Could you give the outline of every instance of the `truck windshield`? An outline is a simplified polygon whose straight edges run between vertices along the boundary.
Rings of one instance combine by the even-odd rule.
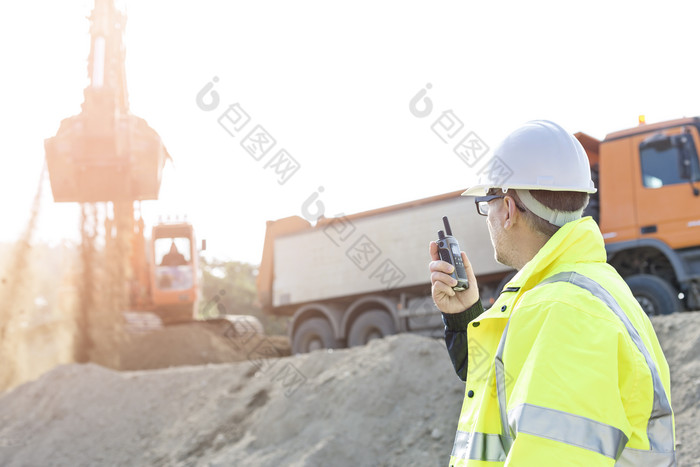
[[[641,144],[640,148],[641,168],[642,172],[643,186],[649,188],[658,188],[669,185],[688,183],[689,179],[681,177],[681,161],[683,148],[679,145],[667,145],[663,146]],[[700,167],[697,152],[691,138],[688,138],[685,148],[690,156],[691,166],[691,181],[700,181]]]

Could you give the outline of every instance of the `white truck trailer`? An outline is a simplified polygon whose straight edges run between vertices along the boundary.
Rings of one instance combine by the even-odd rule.
[[[472,198],[460,197],[460,191],[337,218],[320,218],[314,227],[303,218],[296,216],[268,222],[262,260],[257,281],[258,297],[265,311],[275,315],[292,316],[289,329],[293,353],[302,353],[321,348],[339,348],[366,344],[370,339],[400,332],[412,332],[428,335],[442,335],[443,324],[430,296],[429,257],[429,241],[437,239],[437,232],[444,229],[441,217],[447,216],[460,246],[468,255],[476,274],[482,299],[486,305],[491,302],[515,271],[496,262],[486,226],[486,219],[478,215]]]

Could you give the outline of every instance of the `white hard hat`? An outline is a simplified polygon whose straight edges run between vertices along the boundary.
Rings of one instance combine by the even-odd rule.
[[[569,191],[595,193],[596,189],[592,180],[588,158],[584,149],[578,140],[560,126],[548,120],[537,120],[528,122],[508,135],[505,139],[494,151],[488,163],[476,173],[473,182],[461,196],[484,196],[490,188],[532,190]]]

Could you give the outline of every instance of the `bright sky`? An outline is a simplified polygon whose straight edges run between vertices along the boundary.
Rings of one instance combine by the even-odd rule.
[[[699,3],[693,2],[560,2],[359,1],[205,1],[125,0],[128,16],[126,28],[127,78],[132,113],[145,119],[160,135],[175,163],[165,169],[160,200],[143,203],[146,222],[152,225],[160,215],[187,215],[201,238],[207,238],[209,256],[258,263],[261,257],[266,221],[301,214],[302,203],[320,187],[327,216],[353,213],[462,189],[471,170],[451,149],[430,127],[448,109],[465,124],[458,137],[473,131],[493,149],[508,132],[528,119],[545,118],[596,137],[637,124],[638,114],[645,114],[649,123],[678,117],[700,115],[698,36]],[[56,134],[61,120],[79,113],[87,80],[88,30],[92,0],[53,1],[39,0],[31,2],[4,2],[0,16],[1,71],[0,76],[0,189],[4,218],[0,241],[16,240],[26,223],[44,157],[43,140]],[[78,237],[78,211],[75,205],[53,203],[47,180],[37,239],[48,241]],[[262,161],[255,161],[239,143],[254,125],[262,125],[278,143]],[[231,137],[216,121],[235,102],[252,118],[241,134]],[[283,186],[266,162],[283,147],[301,167]],[[409,112],[409,101],[429,82],[433,113],[421,119]],[[215,77],[220,103],[214,111],[200,110],[195,95]]]

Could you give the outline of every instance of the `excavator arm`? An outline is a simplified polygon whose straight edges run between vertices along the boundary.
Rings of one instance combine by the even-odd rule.
[[[84,100],[80,114],[63,120],[56,135],[45,140],[46,158],[54,200],[58,202],[114,202],[158,199],[163,168],[169,156],[158,134],[142,119],[130,114],[125,69],[124,29],[126,21],[125,15],[115,7],[112,0],[96,0],[90,19],[91,46],[88,61],[89,84],[84,91]]]

